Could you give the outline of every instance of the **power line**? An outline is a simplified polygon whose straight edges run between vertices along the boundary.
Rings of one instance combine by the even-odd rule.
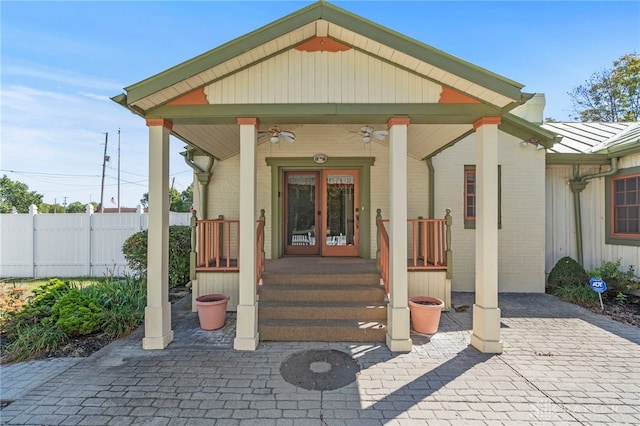
[[[0,169],[0,171],[26,175],[30,174],[35,175],[50,176],[73,177],[100,177],[100,175],[70,174],[50,173],[38,172],[24,171],[5,169]]]

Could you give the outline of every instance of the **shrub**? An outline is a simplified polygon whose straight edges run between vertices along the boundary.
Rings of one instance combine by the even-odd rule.
[[[15,284],[6,288],[4,286],[0,288],[0,331],[4,331],[4,324],[11,319],[11,317],[17,314],[24,308],[26,297],[27,289],[23,287],[18,287]]]
[[[634,268],[631,264],[625,273],[621,269],[621,259],[618,259],[616,262],[604,261],[600,267],[589,270],[589,276],[600,278],[607,284],[607,293],[613,297],[618,293],[628,293],[632,290],[640,288],[640,282],[635,274]]]
[[[191,247],[191,230],[189,226],[169,226],[169,286],[174,287],[186,284],[189,280],[189,272],[190,264],[189,258]],[[122,251],[130,269],[137,275],[146,279],[147,265],[147,255],[148,231],[144,230],[133,235],[128,238],[123,245]]]
[[[104,311],[102,317],[102,331],[108,336],[112,338],[118,338],[126,335],[132,332],[143,321],[144,315],[144,311],[125,305],[120,305]]]
[[[550,273],[547,282],[547,290],[552,293],[557,287],[585,285],[589,283],[589,277],[583,267],[570,257],[567,256],[560,259],[553,268]]]
[[[7,321],[5,329],[7,336],[11,341],[18,339],[22,329],[36,325],[51,315],[52,307],[58,299],[69,292],[72,288],[71,284],[56,278],[53,278],[40,287],[33,290],[34,296],[24,307],[21,311],[10,314],[10,319]]]
[[[53,351],[58,348],[68,340],[68,336],[53,324],[38,324],[24,328],[16,339],[3,350],[3,361],[12,362],[20,362],[37,356],[44,352]]]
[[[82,289],[84,294],[94,299],[106,310],[121,306],[129,306],[141,311],[143,311],[146,304],[146,287],[143,281],[129,276],[121,278],[109,278],[102,282],[97,282]]]
[[[569,284],[554,288],[552,294],[559,297],[564,300],[581,306],[590,307],[594,307],[599,305],[599,295],[591,289],[590,285],[586,284],[581,284],[575,285]]]
[[[136,328],[142,321],[144,317],[144,310],[146,303],[146,287],[143,281],[134,279],[133,277],[123,277],[125,278],[109,280],[84,288],[83,293],[93,298],[104,308],[102,316],[102,331],[108,336],[112,338],[117,338],[128,334]]]
[[[52,307],[52,314],[50,318],[47,322],[52,323],[63,332],[70,336],[88,335],[100,329],[102,324],[102,315],[103,309],[96,300],[80,292],[80,290],[72,289],[66,294],[59,298]]]

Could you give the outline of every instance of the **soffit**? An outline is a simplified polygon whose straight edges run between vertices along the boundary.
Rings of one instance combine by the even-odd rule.
[[[173,133],[191,145],[221,160],[225,160],[239,154],[239,126],[235,125],[178,125],[173,128]],[[408,155],[417,159],[422,159],[442,146],[444,141],[451,141],[470,131],[472,126],[464,124],[439,125],[408,125],[408,140],[407,147]],[[345,132],[356,133],[363,125],[356,124],[340,125]],[[298,124],[281,124],[283,129],[295,132]],[[384,140],[371,142],[388,146],[389,137]],[[269,126],[261,126],[259,131],[266,131]],[[262,139],[258,143],[269,143],[268,139]],[[299,136],[294,143],[302,143]],[[384,127],[376,125],[377,130]]]

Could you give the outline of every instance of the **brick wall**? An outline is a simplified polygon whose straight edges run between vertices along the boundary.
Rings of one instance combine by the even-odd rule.
[[[537,151],[533,146],[523,147],[518,139],[500,132],[499,141],[499,163],[501,167],[501,220],[502,228],[498,231],[499,245],[499,292],[544,292],[545,238],[545,150]],[[432,159],[435,170],[435,211],[439,212],[451,207],[453,216],[452,239],[452,247],[454,255],[452,286],[452,291],[473,291],[475,287],[475,229],[464,229],[463,215],[464,165],[475,165],[475,135],[471,135]]]

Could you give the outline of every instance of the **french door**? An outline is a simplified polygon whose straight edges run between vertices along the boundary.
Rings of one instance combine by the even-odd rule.
[[[359,178],[357,170],[338,170],[328,169],[312,171],[287,171],[284,176],[285,182],[285,254],[290,255],[355,256],[359,254]]]

